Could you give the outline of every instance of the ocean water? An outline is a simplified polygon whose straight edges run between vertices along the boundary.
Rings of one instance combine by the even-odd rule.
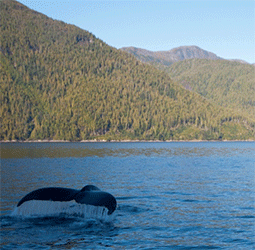
[[[140,142],[114,143],[1,143],[1,190],[0,245],[1,249],[255,249],[255,142]],[[44,187],[65,187],[79,189],[88,184],[93,184],[117,197],[118,208],[110,217],[97,207],[80,206],[74,202],[70,205],[65,203],[47,202],[38,203],[28,202],[21,210],[17,210],[16,205],[23,196],[36,189]]]

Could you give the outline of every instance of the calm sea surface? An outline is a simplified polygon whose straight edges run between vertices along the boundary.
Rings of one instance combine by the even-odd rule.
[[[1,143],[1,208],[0,249],[7,249],[255,249],[255,142],[179,142],[145,143],[141,142],[133,143]],[[13,212],[18,201],[25,195],[35,189],[45,187],[66,187],[79,189],[88,184],[93,184],[115,196],[119,206],[110,220],[75,217],[67,214],[63,215],[42,217],[16,216]]]

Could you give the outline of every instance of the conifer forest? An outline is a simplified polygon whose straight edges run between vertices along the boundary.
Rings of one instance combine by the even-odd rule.
[[[54,20],[15,1],[0,0],[0,7],[1,16],[0,25],[0,80],[1,102],[0,113],[1,132],[0,137],[2,141],[13,140],[66,140],[70,141],[93,140],[236,140],[254,140],[255,121],[254,66],[223,60],[191,59],[174,63],[169,66],[158,67],[137,59],[134,55],[108,45],[94,35],[73,25]]]

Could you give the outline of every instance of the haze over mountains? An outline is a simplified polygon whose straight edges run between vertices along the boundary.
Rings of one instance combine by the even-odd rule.
[[[161,64],[166,66],[170,66],[172,64],[176,62],[181,61],[188,59],[200,59],[219,60],[223,60],[224,59],[211,52],[202,49],[197,46],[179,46],[181,47],[170,49],[172,50],[166,51],[157,51],[155,52],[147,50],[141,48],[131,47],[124,47],[120,49],[122,50],[132,54],[142,61],[156,64]],[[243,60],[237,59],[232,59],[229,61],[235,61],[243,63],[248,63]]]
[[[233,109],[231,105],[227,109],[211,102],[199,94],[184,87],[179,83],[172,80],[169,72],[162,71],[151,65],[137,60],[133,55],[109,46],[92,34],[75,26],[56,21],[30,9],[16,1],[2,0],[0,4],[1,17],[0,24],[0,58],[1,62],[0,77],[1,105],[0,110],[1,140],[37,140],[42,139],[71,140],[76,141],[90,139],[97,139],[114,140],[118,139],[173,140],[211,140],[223,139],[234,140],[254,139],[255,118]],[[197,48],[175,53],[172,60],[194,55],[215,56]]]
[[[160,51],[154,52],[147,50],[139,48],[131,47],[125,47],[121,48],[122,50],[132,54],[134,55],[140,60],[144,62],[148,62],[158,64],[162,64],[166,66],[168,66],[176,62],[188,59],[198,58],[199,59],[209,59],[213,60],[222,59],[215,54],[202,49],[196,46],[180,46],[182,47],[175,48],[168,51]]]

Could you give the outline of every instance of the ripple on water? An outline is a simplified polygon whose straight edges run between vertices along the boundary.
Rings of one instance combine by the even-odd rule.
[[[221,143],[215,142],[201,143],[101,143],[89,144],[85,143],[29,144],[2,145],[5,157],[1,159],[1,207],[4,214],[0,218],[1,227],[0,229],[1,249],[144,249],[233,249],[237,250],[254,249],[254,222],[255,218],[254,197],[254,160],[255,144],[243,142]],[[117,198],[118,206],[112,221],[107,222],[98,218],[88,218],[64,214],[29,218],[9,216],[13,208],[24,194],[41,187],[54,186],[66,187],[79,189],[87,184],[93,184],[113,194]]]

